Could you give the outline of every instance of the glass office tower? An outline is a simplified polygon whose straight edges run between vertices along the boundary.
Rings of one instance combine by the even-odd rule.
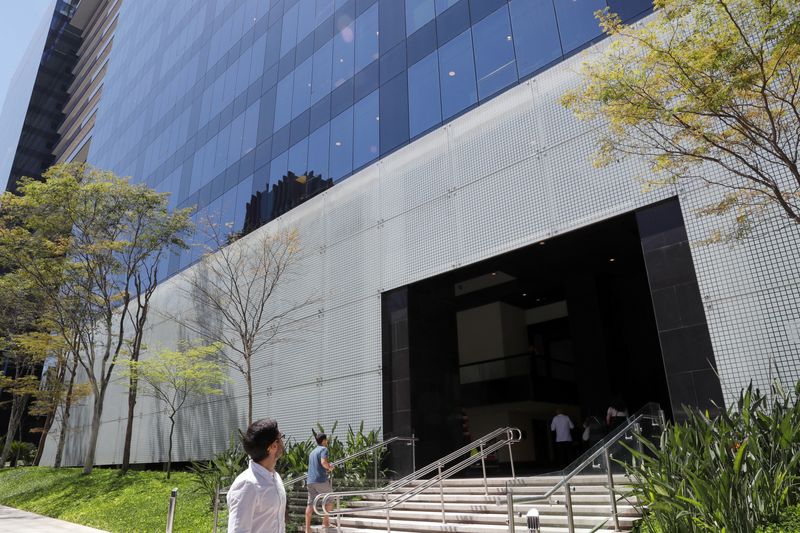
[[[247,232],[276,217],[387,154],[425,134],[602,37],[594,13],[609,7],[627,21],[642,16],[653,6],[647,0],[247,0],[124,2],[89,161],[171,193],[173,206],[197,208],[196,221],[221,220],[240,232]],[[195,247],[167,264],[170,275],[197,260],[203,248]]]

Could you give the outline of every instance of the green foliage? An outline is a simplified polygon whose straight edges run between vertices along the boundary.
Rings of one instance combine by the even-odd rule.
[[[36,452],[36,447],[32,443],[19,441],[12,441],[10,458],[12,467],[22,463],[28,465],[32,463]]]
[[[284,455],[278,460],[277,469],[285,483],[289,481],[307,474],[309,453],[316,447],[315,441],[310,437],[304,441],[295,441],[289,438],[285,443],[285,450]],[[290,488],[296,488],[295,484]]]
[[[165,527],[170,489],[178,487],[178,496],[174,526],[176,532],[210,531],[211,515],[205,496],[192,491],[193,475],[177,471],[170,481],[165,480],[163,473],[150,471],[132,471],[123,476],[110,469],[96,469],[91,475],[82,475],[79,468],[61,468],[26,467],[0,471],[0,505],[6,505],[115,533],[137,533],[145,531],[163,531]]]
[[[628,448],[637,460],[635,465],[625,465],[632,480],[632,495],[646,511],[644,521],[651,530],[668,533],[721,532],[755,531],[757,527],[777,520],[783,509],[800,503],[800,382],[792,395],[786,392],[778,385],[773,386],[769,397],[750,387],[742,392],[737,403],[716,418],[693,408],[686,408],[686,422],[667,427],[657,445],[640,436],[643,452]]]
[[[207,499],[209,509],[213,509],[214,500],[217,490],[226,488],[232,484],[235,479],[248,465],[248,458],[237,438],[232,437],[228,447],[214,456],[210,461],[191,462],[190,471],[193,475],[194,491],[203,494]]]
[[[779,533],[796,532],[800,531],[800,504],[785,510],[781,515],[778,521],[759,529],[757,533]]]
[[[597,14],[605,31],[616,38],[598,54],[593,54],[581,67],[584,80],[579,87],[565,94],[562,102],[581,118],[605,124],[596,162],[601,165],[611,164],[629,155],[643,156],[651,165],[641,177],[647,188],[684,182],[688,185],[719,186],[720,198],[699,210],[702,215],[725,216],[731,226],[714,232],[707,240],[713,242],[742,238],[752,230],[755,220],[778,213],[800,224],[800,153],[797,149],[800,95],[800,4],[795,0],[656,0],[657,13],[648,22],[627,27],[609,10]]]

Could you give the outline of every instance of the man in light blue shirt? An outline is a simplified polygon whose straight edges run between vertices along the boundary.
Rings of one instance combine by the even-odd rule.
[[[332,471],[333,467],[328,460],[328,440],[326,434],[322,433],[316,435],[316,441],[318,445],[311,453],[309,457],[308,475],[307,480],[308,498],[306,512],[306,520],[305,529],[306,533],[311,533],[311,521],[313,509],[313,502],[317,495],[332,492],[332,488],[329,478],[328,473]],[[327,515],[323,517],[323,527],[327,529],[329,526],[329,518]],[[325,510],[331,511],[332,505],[328,504]]]

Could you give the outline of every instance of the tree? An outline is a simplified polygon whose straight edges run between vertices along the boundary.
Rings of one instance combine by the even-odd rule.
[[[15,267],[26,272],[44,288],[52,284],[48,262],[42,258],[63,257],[62,269],[58,272],[57,322],[65,341],[76,340],[73,351],[91,386],[93,398],[91,429],[84,462],[84,473],[90,473],[93,466],[105,396],[110,385],[114,368],[122,355],[137,359],[150,294],[158,280],[159,252],[184,247],[182,236],[190,230],[189,210],[167,211],[167,194],[160,194],[145,186],[83,164],[55,165],[45,173],[43,182],[24,180],[19,188],[20,196],[6,194],[3,198],[3,213],[6,219],[0,234],[0,243],[7,251],[6,255],[17,260]]]
[[[607,11],[597,13],[604,30],[615,38],[601,55],[582,64],[583,86],[566,94],[562,102],[582,119],[604,121],[607,125],[599,146],[596,162],[601,166],[629,153],[647,158],[651,175],[644,178],[647,187],[684,182],[719,186],[724,191],[719,200],[703,207],[700,214],[733,216],[733,227],[715,231],[708,239],[712,242],[741,238],[751,231],[756,221],[777,212],[794,223],[800,223],[800,169],[797,164],[800,150],[800,4],[794,0],[656,0],[657,15],[644,25],[627,26]]]
[[[138,379],[146,385],[141,393],[152,397],[165,405],[170,424],[167,469],[167,479],[170,479],[174,431],[176,415],[189,399],[196,396],[222,394],[221,386],[226,380],[226,376],[217,356],[221,347],[218,343],[206,346],[193,346],[185,344],[177,350],[164,350],[157,353],[151,358],[138,361],[129,361],[125,363],[128,368],[128,372],[135,371]]]
[[[298,232],[292,229],[279,230],[271,233],[263,229],[240,239],[226,233],[227,225],[209,223],[207,231],[210,244],[200,263],[185,278],[186,283],[182,288],[195,305],[194,313],[168,317],[210,342],[217,342],[223,346],[222,357],[226,365],[243,376],[247,389],[247,424],[253,423],[253,394],[252,379],[254,355],[268,346],[286,340],[287,336],[300,323],[292,320],[293,314],[314,299],[297,300],[278,296],[279,289],[296,274],[295,268],[301,250]],[[210,318],[218,319],[219,323],[209,323]]]

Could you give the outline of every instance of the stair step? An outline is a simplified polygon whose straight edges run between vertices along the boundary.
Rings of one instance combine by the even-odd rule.
[[[489,504],[446,504],[446,513],[461,513],[502,514],[505,518],[507,511],[504,505]],[[566,511],[564,504],[551,504],[542,503],[538,504],[523,504],[515,505],[515,512],[526,513],[530,508],[535,508],[542,514],[562,514]],[[593,515],[610,513],[610,506],[607,497],[602,504],[578,504],[573,501],[573,512],[577,515]],[[440,512],[441,504],[434,502],[406,502],[394,508],[398,510]],[[636,510],[632,505],[618,504],[617,508],[620,515],[636,516]],[[369,506],[371,502],[361,501],[355,501],[348,504],[349,508],[361,508]]]
[[[484,533],[488,532],[507,533],[509,527],[505,524],[459,524],[423,521],[400,521],[392,520],[392,533],[401,533],[451,532],[466,533]],[[386,519],[361,518],[341,518],[341,533],[355,533],[373,530],[386,531]],[[615,531],[613,525],[594,530],[596,524],[586,525],[576,524],[575,533],[588,533],[592,531],[605,532]],[[567,533],[566,518],[563,524],[544,524],[540,533]],[[631,523],[620,523],[621,530],[628,531],[633,527]],[[524,530],[524,525],[522,521],[515,521],[517,531]]]

